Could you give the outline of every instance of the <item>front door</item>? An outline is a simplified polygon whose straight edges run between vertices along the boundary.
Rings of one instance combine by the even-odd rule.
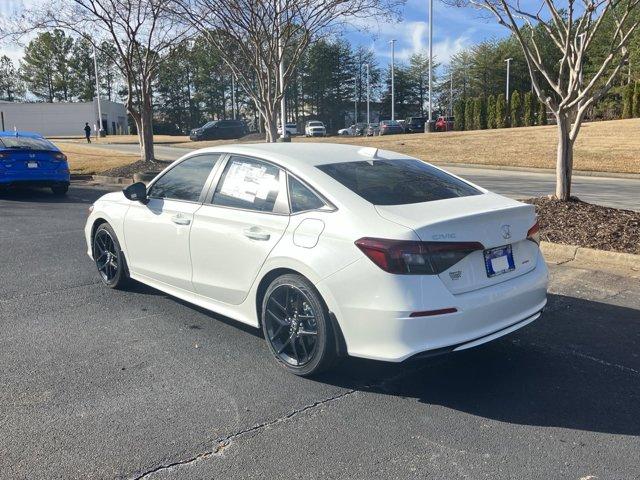
[[[177,164],[151,185],[148,190],[148,203],[133,202],[126,214],[124,222],[124,233],[127,259],[130,271],[175,287],[191,291],[191,265],[189,247],[189,237],[196,211],[201,207],[205,187],[220,156],[209,154],[191,157]]]
[[[231,304],[240,304],[246,297],[268,255],[281,238],[288,225],[289,219],[284,173],[275,165],[256,159],[232,155],[227,163],[210,202],[205,203],[195,214],[190,239],[193,272],[192,281],[196,292],[215,300]]]

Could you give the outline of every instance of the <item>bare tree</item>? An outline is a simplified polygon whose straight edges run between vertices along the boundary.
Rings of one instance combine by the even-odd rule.
[[[125,81],[127,91],[126,108],[136,124],[143,160],[154,161],[153,129],[153,98],[152,85],[157,74],[162,53],[186,35],[187,29],[172,16],[167,13],[166,7],[169,0],[53,0],[44,5],[26,11],[12,22],[13,36],[27,33],[37,29],[62,28],[88,40],[117,67]]]
[[[288,84],[294,75],[302,55],[311,41],[357,19],[376,17],[380,19],[396,15],[397,9],[406,0],[184,0],[173,0],[171,6],[174,14],[199,31],[220,54],[239,84],[253,101],[265,124],[267,141],[276,141],[278,105]],[[284,60],[283,82],[279,77],[279,67]]]
[[[638,26],[638,0],[566,0],[560,3],[549,0],[538,0],[526,3],[533,9],[526,11],[519,0],[463,0],[455,2],[458,6],[472,5],[488,11],[497,19],[498,23],[509,29],[522,47],[531,76],[533,87],[541,100],[556,116],[558,136],[556,171],[556,198],[563,200],[570,199],[573,162],[573,147],[586,113],[613,85],[629,54],[627,47],[630,37]],[[586,53],[596,38],[601,42],[605,40],[605,50],[602,62],[590,78],[583,78],[583,68]],[[560,54],[561,59],[557,64],[549,65],[542,54],[542,42],[551,42]]]

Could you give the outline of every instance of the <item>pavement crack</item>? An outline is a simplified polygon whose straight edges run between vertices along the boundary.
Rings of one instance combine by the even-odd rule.
[[[157,466],[146,471],[134,477],[128,477],[132,480],[138,480],[146,478],[156,473],[192,464],[201,460],[217,455],[221,455],[233,442],[237,438],[250,433],[257,432],[295,417],[303,413],[329,403],[337,401],[347,397],[359,391],[358,389],[350,389],[341,393],[303,406],[293,410],[285,415],[272,420],[259,423],[247,428],[237,431],[214,441],[214,448],[201,452],[189,458],[170,463]]]

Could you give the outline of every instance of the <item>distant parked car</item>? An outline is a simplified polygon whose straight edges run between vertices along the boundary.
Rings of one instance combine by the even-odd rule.
[[[20,186],[21,185],[50,187],[55,195],[64,195],[68,190],[70,182],[70,174],[66,156],[52,143],[37,133],[25,132],[0,132],[0,187]]]
[[[366,136],[374,136],[379,134],[379,124],[377,123],[372,123],[367,126],[366,131]]]
[[[310,121],[306,122],[305,129],[305,136],[310,137],[322,136],[322,137],[326,136],[326,128],[322,121]]]
[[[247,128],[245,123],[240,120],[218,120],[216,121],[211,121],[199,128],[193,129],[190,134],[190,139],[193,141],[209,140],[224,139],[234,139],[239,138],[247,134]]]
[[[397,120],[398,124],[402,127],[404,133],[405,131],[406,133],[406,121],[404,120]]]
[[[384,120],[380,122],[379,135],[383,135],[398,134],[404,133],[404,129],[402,127],[397,121],[393,120]]]
[[[288,123],[286,124],[285,125],[285,131],[290,135],[298,135],[297,125],[294,123]],[[280,135],[282,134],[282,129],[281,125],[278,125],[277,133]]]
[[[451,117],[441,116],[436,120],[435,127],[436,131],[450,131],[454,129],[454,117]]]
[[[425,129],[426,117],[410,117],[406,119],[405,128],[405,133],[424,133]]]
[[[349,127],[338,130],[338,135],[343,136],[354,136],[356,133],[356,125],[352,125]]]

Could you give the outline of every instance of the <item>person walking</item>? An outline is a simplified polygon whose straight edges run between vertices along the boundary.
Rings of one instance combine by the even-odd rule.
[[[87,142],[90,143],[91,143],[91,128],[88,123],[87,121],[84,128],[84,129]]]

